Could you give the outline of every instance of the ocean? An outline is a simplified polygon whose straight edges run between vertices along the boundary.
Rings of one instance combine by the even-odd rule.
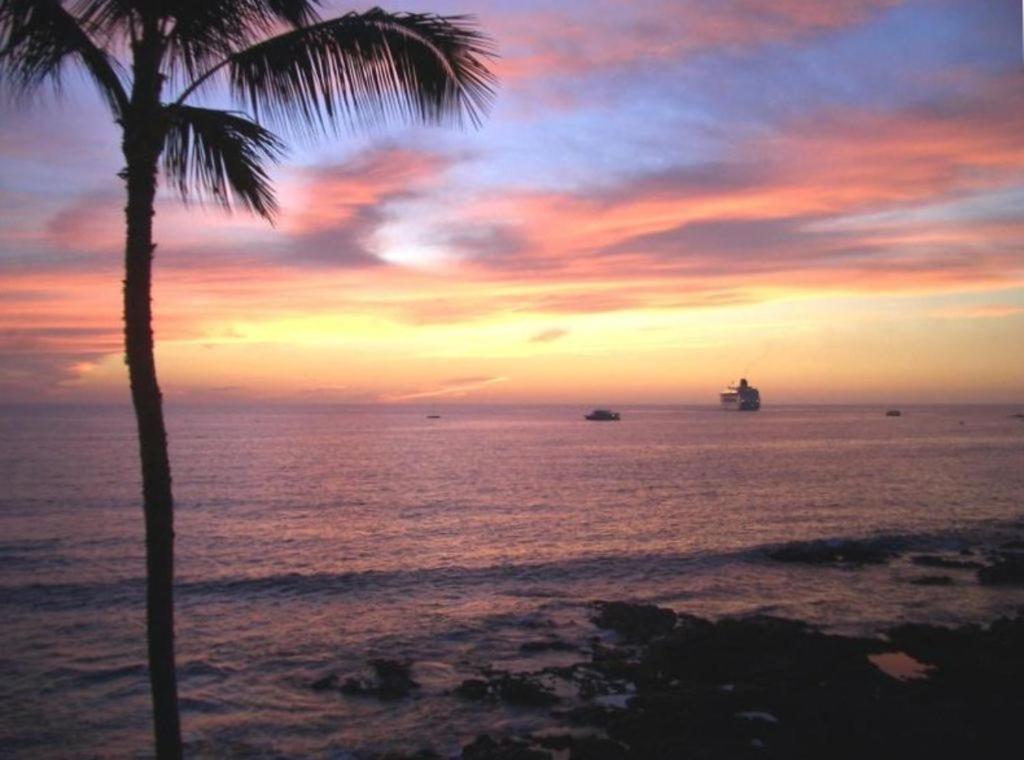
[[[795,617],[841,632],[871,633],[896,622],[979,623],[1024,606],[1024,590],[981,587],[970,572],[954,571],[952,587],[913,585],[927,571],[909,561],[914,552],[954,552],[1020,538],[1024,530],[1024,423],[1009,406],[903,407],[903,417],[888,418],[878,406],[767,406],[756,414],[729,413],[710,407],[621,407],[621,422],[587,423],[576,406],[441,406],[434,408],[411,406],[171,407],[167,411],[177,510],[177,647],[184,737],[190,757],[350,757],[431,748],[446,757],[479,732],[518,733],[544,726],[544,711],[459,701],[449,690],[486,667],[522,670],[579,659],[572,651],[523,652],[522,644],[539,639],[581,641],[600,634],[589,621],[595,600],[643,600],[704,616],[758,613]],[[152,746],[145,662],[142,518],[134,423],[122,407],[11,407],[0,412],[0,757],[146,757]],[[404,700],[385,702],[310,688],[324,674],[357,675],[376,657],[410,659],[420,688]],[[824,567],[774,562],[765,553],[779,543],[852,537],[901,552],[893,562],[865,567]]]

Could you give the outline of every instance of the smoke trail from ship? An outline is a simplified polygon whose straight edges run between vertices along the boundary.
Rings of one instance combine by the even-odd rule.
[[[751,369],[755,366],[763,361],[768,356],[771,351],[772,345],[770,341],[761,354],[747,364],[742,373],[742,377],[748,377]]]

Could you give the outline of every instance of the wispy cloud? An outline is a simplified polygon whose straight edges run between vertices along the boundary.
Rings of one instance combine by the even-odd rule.
[[[1024,315],[1024,306],[1020,306],[1001,304],[989,304],[985,305],[958,307],[951,307],[933,310],[931,315],[945,319],[996,319]]]
[[[530,337],[530,342],[537,343],[548,343],[553,342],[567,335],[569,331],[563,328],[552,328],[541,331]]]
[[[502,376],[494,377],[479,377],[457,378],[441,382],[438,387],[399,394],[387,394],[380,397],[380,401],[397,402],[436,398],[464,398],[496,384],[508,382],[509,378]]]

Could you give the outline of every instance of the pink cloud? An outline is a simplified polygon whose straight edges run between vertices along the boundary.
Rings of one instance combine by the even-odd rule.
[[[904,0],[770,0],[648,0],[644,3],[607,0],[581,13],[576,9],[527,10],[501,13],[495,20],[502,42],[503,57],[496,65],[501,80],[515,83],[519,80],[581,74],[588,71],[628,66],[639,63],[681,59],[711,51],[801,40],[823,32],[863,23],[879,12],[899,4]]]
[[[1024,184],[1024,106],[1011,94],[1021,86],[1020,74],[993,82],[971,97],[896,111],[845,109],[816,114],[735,147],[728,162],[680,168],[627,179],[616,186],[562,193],[524,191],[492,194],[459,211],[461,224],[494,230],[493,220],[500,220],[502,239],[517,241],[508,255],[496,255],[489,234],[462,235],[458,242],[481,277],[496,280],[619,281],[701,278],[712,284],[759,275],[811,286],[912,288],[1020,281],[1024,273],[1016,243],[1024,237],[1024,226],[1016,220],[909,219],[897,229],[868,222],[844,230],[843,219],[912,210]]]
[[[356,221],[364,211],[412,194],[436,182],[452,163],[452,159],[435,153],[392,147],[377,149],[360,155],[346,163],[312,168],[302,171],[286,192],[286,212],[281,221],[282,229],[292,234],[304,235],[343,227]]]

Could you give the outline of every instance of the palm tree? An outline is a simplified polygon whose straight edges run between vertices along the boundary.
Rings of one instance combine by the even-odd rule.
[[[180,758],[181,748],[173,638],[173,501],[161,397],[154,364],[151,306],[154,201],[161,162],[165,178],[183,199],[209,200],[228,208],[238,204],[271,221],[277,209],[266,165],[279,159],[285,145],[266,125],[281,127],[306,135],[332,132],[341,124],[362,128],[390,119],[427,123],[478,123],[490,103],[495,79],[487,67],[492,45],[468,17],[386,12],[377,8],[325,20],[317,13],[317,0],[0,0],[0,72],[13,91],[27,95],[48,81],[58,86],[66,64],[81,65],[95,84],[121,131],[127,201],[124,296],[125,350],[140,445],[147,557],[147,636],[157,757]],[[242,111],[214,110],[189,102],[219,80]]]

